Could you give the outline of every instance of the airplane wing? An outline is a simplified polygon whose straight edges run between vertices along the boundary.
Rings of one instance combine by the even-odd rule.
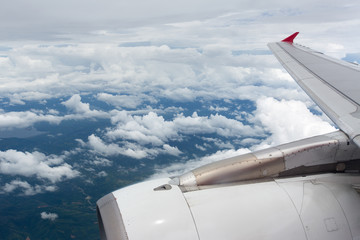
[[[360,104],[360,67],[354,64],[338,60],[327,56],[321,53],[292,42],[299,32],[297,32],[280,42],[269,43],[268,46],[280,62],[289,73],[313,100],[330,118],[356,145],[360,147],[360,112],[359,108]]]

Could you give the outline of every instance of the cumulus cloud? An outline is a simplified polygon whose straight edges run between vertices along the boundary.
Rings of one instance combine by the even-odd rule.
[[[64,163],[64,156],[48,155],[48,156],[42,153],[37,151],[32,152],[23,152],[11,149],[6,151],[0,151],[0,173],[8,175],[30,177],[34,176],[39,179],[46,180],[50,181],[51,183],[55,183],[60,181],[64,179],[70,179],[78,176],[79,172],[73,169],[71,165]]]
[[[36,122],[45,121],[50,123],[57,124],[61,122],[62,118],[51,114],[47,114],[37,113],[32,110],[33,111],[29,111],[15,112],[14,111],[8,112],[4,112],[6,111],[0,109],[0,128],[24,128],[30,126]]]
[[[161,152],[166,153],[174,156],[178,156],[182,153],[177,147],[173,147],[167,144],[164,144],[163,147],[163,151]]]
[[[253,126],[245,125],[241,122],[218,114],[207,116],[200,116],[195,112],[190,116],[185,116],[182,114],[177,115],[173,120],[167,121],[162,117],[153,112],[151,112],[143,116],[133,116],[125,111],[119,112],[111,118],[116,127],[107,131],[106,136],[112,139],[118,139],[118,138],[135,141],[141,144],[146,144],[161,145],[170,140],[181,140],[181,134],[210,134],[215,133],[224,137],[249,136],[258,136],[263,134],[262,129],[257,126]]]
[[[21,194],[27,196],[31,196],[40,193],[48,192],[52,192],[56,190],[57,188],[56,186],[50,185],[40,185],[36,184],[35,186],[30,185],[27,181],[22,181],[18,179],[14,180],[13,179],[10,183],[6,183],[2,188],[1,192],[0,193],[4,194],[5,193],[12,193],[17,190],[21,191]]]
[[[110,139],[118,139],[118,138],[135,141],[143,145],[147,144],[151,144],[155,146],[159,146],[163,144],[170,139],[177,137],[177,132],[173,127],[173,123],[170,121],[166,121],[162,116],[158,116],[155,112],[151,112],[143,116],[133,116],[125,111],[120,111],[113,115],[111,119],[116,126],[114,129],[109,129],[106,134]]]
[[[219,135],[224,137],[249,136],[259,136],[263,134],[262,129],[257,126],[244,125],[243,123],[234,119],[230,119],[224,116],[217,114],[203,117],[199,115],[195,112],[192,116],[188,116],[178,115],[174,120],[175,129],[182,133],[190,134],[205,133],[215,133]]]
[[[79,94],[75,94],[68,100],[61,103],[66,106],[69,109],[76,113],[78,113],[82,114],[90,112],[90,108],[88,103],[85,103],[81,102],[81,98]]]
[[[42,219],[47,220],[54,221],[58,218],[58,214],[54,213],[41,212],[40,215]]]
[[[113,163],[109,160],[105,158],[98,157],[96,156],[94,160],[91,161],[91,165],[92,164],[99,166],[111,166],[112,164]]]
[[[104,156],[119,155],[119,154],[135,158],[140,158],[153,157],[162,154],[167,154],[175,156],[181,155],[182,151],[175,146],[171,146],[169,142],[178,142],[183,141],[183,138],[189,135],[216,134],[221,137],[232,138],[242,138],[254,136],[264,136],[264,132],[262,128],[258,126],[245,125],[240,121],[217,114],[208,116],[199,116],[196,112],[189,116],[185,116],[182,114],[175,115],[173,119],[167,120],[153,111],[143,115],[134,115],[130,112],[124,110],[122,111],[112,111],[111,121],[116,126],[108,128],[104,132],[103,136],[90,135],[87,142],[80,141],[83,146],[87,146],[94,152]],[[221,148],[233,148],[232,144],[228,142],[217,141],[214,144]],[[205,150],[204,144],[201,148]]]
[[[10,104],[14,105],[18,104],[21,105],[25,105],[25,101],[41,101],[52,98],[52,97],[50,94],[32,91],[28,91],[30,92],[26,92],[14,93],[14,94],[9,96],[10,98]]]
[[[101,93],[97,94],[97,99],[103,101],[116,107],[124,108],[135,109],[140,105],[142,104],[145,99],[149,99],[149,97],[145,95],[141,97],[142,96],[126,95],[114,95],[106,93]]]
[[[337,130],[329,122],[325,121],[319,116],[312,114],[303,102],[291,100],[290,101],[282,100],[277,100],[273,98],[264,98],[257,100],[257,109],[255,114],[255,118],[260,121],[271,134],[269,138],[264,142],[264,146],[270,145],[271,146],[297,140],[308,137],[327,133]]]
[[[24,111],[6,111],[0,108],[0,128],[8,129],[15,128],[25,128],[31,126],[35,123],[40,122],[47,122],[53,124],[58,124],[65,120],[77,119],[76,120],[91,118],[110,118],[110,114],[102,111],[95,110],[91,110],[89,103],[82,103],[80,94],[76,94],[66,101],[62,102],[63,105],[73,113],[67,114],[61,116],[57,110],[53,109],[48,109],[46,113],[42,110],[31,109]],[[26,104],[22,100],[18,100],[24,104]],[[17,94],[14,95],[17,96]]]
[[[162,92],[163,95],[168,98],[173,100],[183,102],[194,101],[197,95],[196,91],[191,90],[188,88],[178,88],[174,89],[167,89]]]
[[[83,103],[81,100],[81,96],[78,94],[74,94],[71,98],[61,103],[68,109],[74,113],[76,114],[74,115],[68,115],[64,116],[64,119],[70,119],[74,118],[76,119],[80,118],[80,119],[84,118],[93,117],[107,118],[108,117],[108,113],[101,111],[95,110],[91,110],[90,108],[90,104],[88,103]]]
[[[121,154],[122,150],[118,145],[114,144],[106,144],[98,137],[93,134],[88,137],[88,144],[91,148],[97,152],[106,156],[115,155]]]
[[[106,156],[122,155],[137,159],[148,158],[152,158],[160,154],[167,154],[177,156],[181,154],[181,151],[177,147],[173,147],[167,144],[165,144],[160,147],[154,147],[148,148],[141,145],[136,144],[128,142],[121,142],[121,147],[116,143],[106,143],[99,137],[93,134],[88,137],[88,143],[83,143],[93,151],[98,154]],[[103,164],[104,162],[99,163]]]

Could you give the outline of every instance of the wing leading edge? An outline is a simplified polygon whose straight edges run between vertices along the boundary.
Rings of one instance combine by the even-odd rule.
[[[293,43],[294,38],[299,34],[295,33],[280,42],[269,43],[268,46],[283,66],[302,88],[313,100],[330,118],[339,128],[349,136],[356,145],[360,147],[360,69],[357,65],[332,58],[306,47]]]

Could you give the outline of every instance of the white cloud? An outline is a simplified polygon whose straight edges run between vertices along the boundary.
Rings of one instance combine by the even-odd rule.
[[[230,119],[224,116],[217,114],[204,117],[198,116],[196,112],[191,116],[186,117],[182,115],[178,115],[173,121],[176,129],[180,132],[188,134],[207,133],[215,133],[221,136],[225,137],[248,136],[258,136],[263,134],[262,129],[257,126],[253,126],[245,125],[241,122],[233,119]]]
[[[206,151],[206,148],[205,147],[198,144],[195,144],[195,147],[200,150],[202,151]]]
[[[183,102],[194,101],[196,97],[196,92],[189,89],[190,88],[185,87],[185,88],[167,89],[162,92],[163,95],[168,98],[173,100]]]
[[[0,128],[10,129],[13,128],[25,128],[31,126],[35,123],[40,122],[48,122],[52,124],[58,124],[65,120],[77,119],[96,118],[108,118],[110,117],[109,113],[101,111],[95,110],[91,110],[89,104],[81,102],[81,95],[76,94],[66,101],[62,102],[72,113],[70,114],[66,114],[61,116],[58,111],[50,108],[46,114],[41,110],[32,109],[25,111],[11,111],[7,112],[0,108]],[[23,105],[26,103],[21,100],[25,98],[16,98],[16,93],[11,101],[15,102]],[[26,92],[25,95],[30,93]],[[40,94],[39,96],[45,96]],[[35,95],[34,98],[38,98]]]
[[[119,138],[127,140],[132,140],[137,142],[143,145],[146,144],[151,144],[155,146],[159,146],[163,144],[170,139],[177,138],[178,135],[171,121],[166,121],[162,116],[158,116],[155,112],[151,112],[146,115],[142,116],[131,116],[128,112],[124,111],[120,111],[113,115],[111,119],[116,126],[114,129],[109,129],[105,135],[111,139],[117,139]]]
[[[136,148],[135,149],[130,147],[126,148],[127,147],[121,147],[118,145],[114,143],[107,144],[100,138],[92,134],[92,135],[88,137],[88,146],[97,153],[101,155],[108,156],[119,155],[123,155],[139,159],[139,158],[143,158],[148,156],[148,155],[144,150]]]
[[[97,152],[106,156],[115,155],[117,155],[123,152],[123,149],[118,146],[119,145],[113,144],[106,144],[98,137],[93,134],[88,137],[88,144],[91,148]]]
[[[22,181],[18,179],[14,180],[13,179],[10,183],[6,183],[2,188],[0,192],[0,194],[9,193],[11,193],[17,190],[19,190],[23,192],[21,194],[26,196],[30,196],[41,193],[47,192],[51,192],[55,191],[58,187],[51,185],[37,185],[33,186],[31,185],[26,181]]]
[[[175,156],[179,156],[182,152],[176,147],[173,147],[167,144],[164,144],[163,147],[165,153]]]
[[[283,100],[279,101],[272,98],[264,98],[257,100],[257,109],[255,115],[256,120],[260,121],[271,134],[270,136],[262,145],[266,146],[270,145],[271,146],[297,140],[308,137],[328,133],[336,130],[330,123],[325,121],[319,116],[312,114],[303,102],[291,100],[289,101]]]
[[[181,140],[181,134],[198,134],[215,133],[221,136],[227,137],[246,136],[257,136],[263,134],[262,129],[257,126],[251,126],[245,125],[241,122],[218,114],[207,116],[199,116],[196,112],[191,116],[185,116],[182,114],[177,115],[172,121],[167,121],[162,117],[153,112],[151,112],[143,116],[132,116],[125,111],[120,111],[112,117],[112,122],[117,124],[114,129],[109,129],[105,135],[111,139],[123,138],[122,139],[137,141],[141,144],[146,144],[161,145],[170,140]]]
[[[79,94],[76,94],[71,97],[71,98],[66,101],[62,102],[62,104],[75,113],[84,114],[90,112],[90,107],[88,103],[83,103],[81,102],[81,98]]]
[[[91,163],[98,166],[110,166],[112,165],[112,161],[109,160],[104,158],[96,157],[95,158],[92,162],[91,160]]]
[[[40,92],[28,91],[30,92],[26,92],[14,93],[14,94],[10,96],[10,103],[15,105],[18,104],[23,105],[26,103],[23,101],[37,101],[35,100],[41,101],[43,100],[52,98],[53,97],[49,94]]]
[[[101,171],[96,174],[98,177],[106,177],[108,175],[105,171]]]
[[[0,173],[2,174],[20,176],[30,177],[34,176],[39,179],[46,180],[50,181],[51,183],[55,183],[60,181],[64,179],[70,179],[78,176],[79,172],[75,170],[68,164],[64,162],[64,156],[49,155],[47,156],[40,152],[35,151],[31,153],[29,152],[22,152],[15,150],[10,149],[6,151],[0,151]]]
[[[57,124],[61,122],[62,118],[61,117],[50,114],[45,115],[47,114],[36,113],[32,111],[34,110],[29,111],[17,112],[4,112],[6,111],[0,109],[0,128],[22,128],[30,126],[36,122],[45,121],[53,124]]]
[[[11,59],[14,60],[15,65],[22,69],[28,69],[28,71],[33,72],[40,72],[49,71],[52,67],[51,61],[39,59],[35,59],[29,56],[20,55],[15,59]]]
[[[141,104],[142,104],[143,100],[140,96],[128,95],[114,95],[106,93],[101,93],[97,94],[97,99],[105,102],[114,106],[118,107],[122,107],[126,108],[135,109]],[[147,99],[150,98],[145,95],[143,97],[143,98]]]
[[[344,51],[344,46],[340,44],[336,43],[328,43],[326,46],[325,53],[326,51],[327,55],[340,59],[344,58],[346,55]]]
[[[173,147],[167,144],[162,145],[162,147],[153,147],[147,148],[143,146],[136,144],[128,142],[121,142],[122,147],[115,143],[106,143],[100,138],[93,134],[88,137],[88,142],[83,144],[88,146],[91,150],[98,154],[106,156],[122,155],[137,159],[148,158],[152,158],[160,154],[168,154],[176,156],[180,155],[181,151],[177,147]],[[98,163],[103,165],[103,162]]]
[[[80,119],[92,117],[105,118],[109,117],[108,113],[101,111],[95,110],[91,110],[90,108],[90,104],[88,103],[83,103],[81,100],[81,96],[78,94],[74,94],[71,98],[61,103],[68,109],[74,113],[76,114],[74,115],[66,115],[65,114],[64,119]]]
[[[217,106],[213,107],[215,106],[210,106],[209,110],[218,112],[223,111],[227,111],[230,109],[227,107],[221,107]]]
[[[144,115],[132,115],[131,112],[124,111],[112,111],[112,116],[111,120],[115,127],[107,128],[102,138],[93,134],[88,137],[88,143],[79,140],[82,146],[87,146],[96,153],[106,156],[117,155],[123,155],[135,158],[139,158],[154,157],[160,154],[168,154],[178,156],[183,153],[175,146],[171,146],[167,143],[171,141],[181,141],[186,135],[215,134],[224,137],[235,138],[239,138],[255,136],[264,136],[264,132],[262,128],[258,126],[245,125],[241,122],[218,114],[207,116],[198,116],[197,112],[190,116],[185,117],[183,114],[175,115],[172,120],[166,120],[161,116],[154,112],[150,112]],[[232,148],[233,146],[230,142],[214,142],[220,148]]]
[[[58,214],[54,213],[41,212],[40,215],[42,219],[47,220],[54,221],[58,218]]]

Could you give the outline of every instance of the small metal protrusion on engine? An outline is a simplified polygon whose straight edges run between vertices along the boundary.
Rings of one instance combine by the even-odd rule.
[[[162,185],[158,187],[154,188],[154,191],[161,191],[168,190],[172,189],[171,185],[167,184],[163,184],[165,185]]]

